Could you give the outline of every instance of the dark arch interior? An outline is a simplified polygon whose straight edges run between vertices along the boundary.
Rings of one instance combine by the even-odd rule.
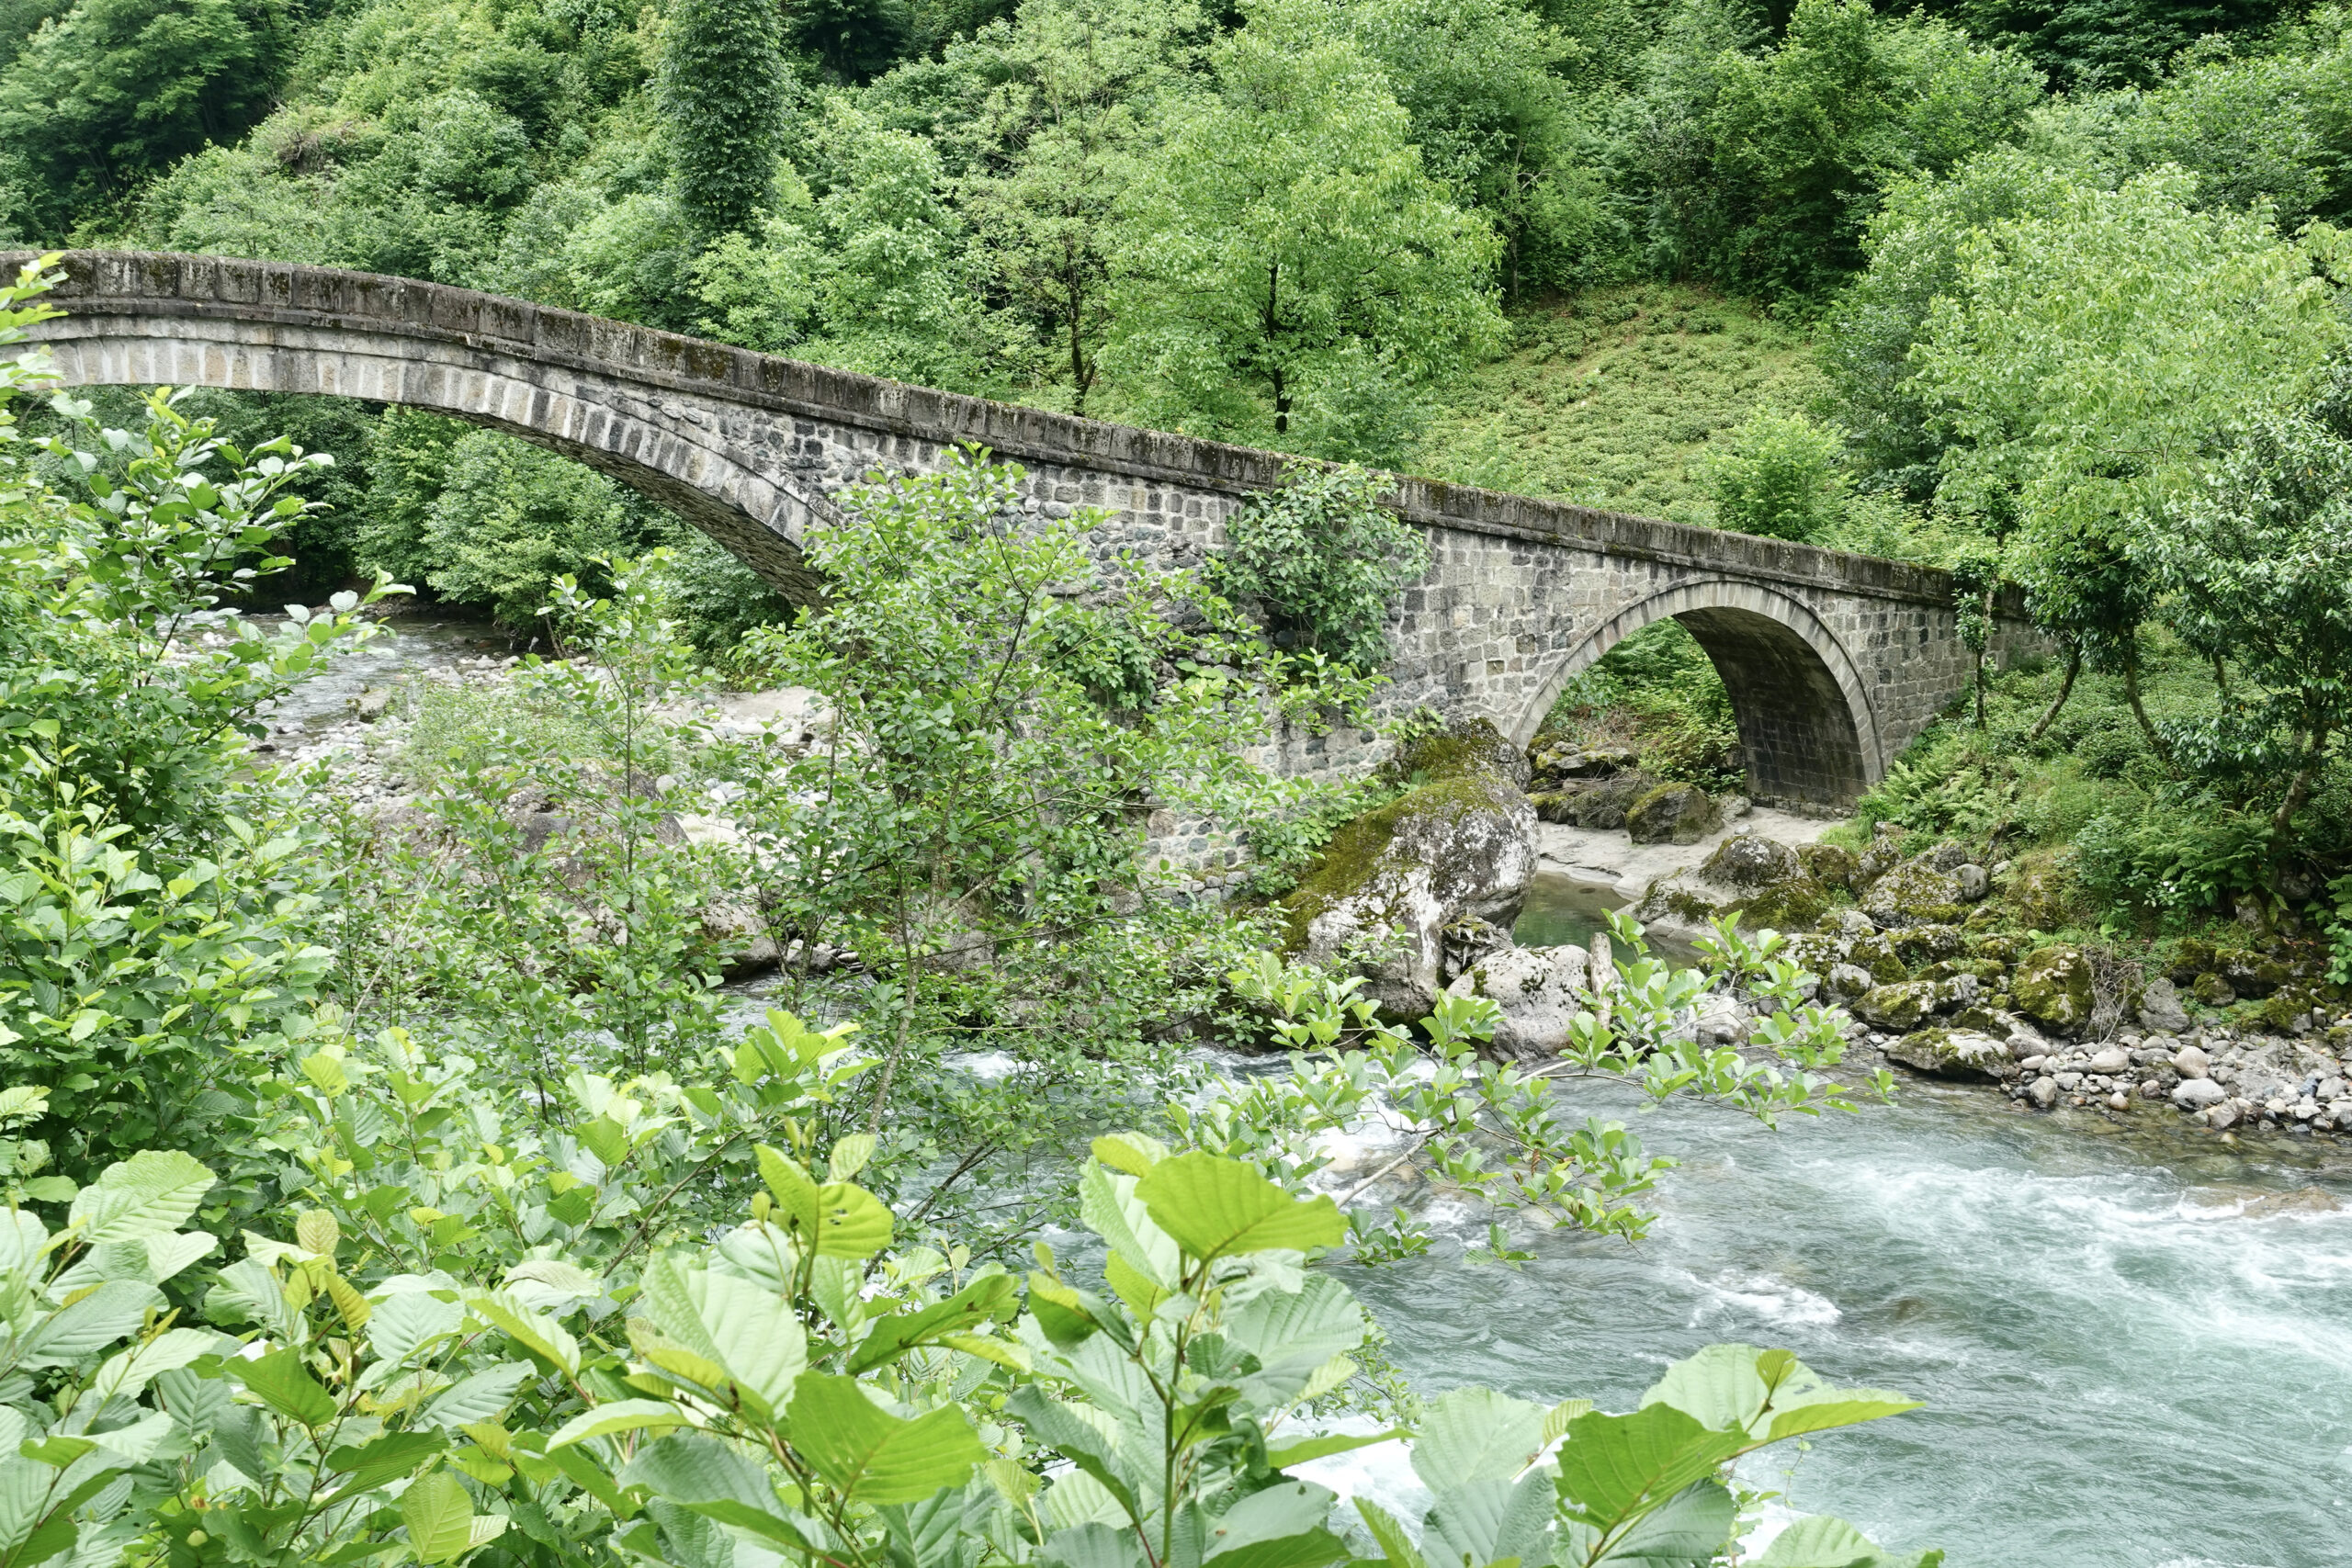
[[[1686,611],[1676,616],[1712,660],[1729,694],[1745,751],[1749,793],[1757,801],[1849,806],[1868,785],[1861,742],[1845,695],[1818,653],[1796,631],[1769,616],[1732,607]]]

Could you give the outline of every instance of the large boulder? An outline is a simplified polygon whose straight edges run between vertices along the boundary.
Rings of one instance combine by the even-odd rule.
[[[1878,986],[1861,995],[1849,1005],[1853,1015],[1872,1026],[1890,1031],[1908,1031],[1917,1027],[1924,1018],[1934,1012],[1944,999],[1936,982],[1921,980]]]
[[[1485,997],[1497,1003],[1501,1014],[1490,1047],[1500,1055],[1524,1060],[1555,1057],[1566,1044],[1570,1021],[1579,1010],[1577,991],[1589,984],[1589,953],[1579,946],[1554,947],[1515,948],[1492,953],[1463,973],[1447,988],[1451,994]]]
[[[1963,916],[1964,892],[1957,869],[1939,866],[1934,852],[1904,861],[1881,874],[1861,891],[1858,902],[1862,911],[1883,929],[1893,930],[1922,925],[1955,925]]]
[[[1638,770],[1595,779],[1571,779],[1532,796],[1533,807],[1541,819],[1591,829],[1612,829],[1625,827],[1628,812],[1634,803],[1658,787],[1657,781]]]
[[[2010,991],[2019,1010],[2044,1027],[2067,1034],[2076,1033],[2090,1021],[2096,1002],[2094,977],[2088,958],[2076,947],[2053,944],[2028,954],[2018,962],[2011,977]]]
[[[1695,931],[1736,909],[1747,927],[1802,931],[1814,927],[1829,907],[1829,894],[1804,871],[1795,850],[1749,830],[1726,838],[1697,870],[1653,882],[1635,914],[1645,924],[1661,921]]]
[[[1939,1077],[1967,1079],[1997,1079],[2012,1076],[2016,1072],[2007,1043],[1987,1034],[1965,1030],[1939,1028],[1917,1031],[1889,1045],[1886,1052],[1888,1059],[1916,1071]]]
[[[1556,735],[1541,737],[1529,748],[1528,756],[1533,781],[1531,787],[1548,788],[1564,780],[1590,780],[1633,770],[1637,758],[1633,749],[1601,744],[1587,744]]]
[[[1624,826],[1635,843],[1694,844],[1722,826],[1721,807],[1702,790],[1689,784],[1664,784],[1637,799],[1627,810]]]
[[[2174,1034],[2185,1032],[2190,1025],[2190,1020],[2173,982],[2167,976],[2160,976],[2146,982],[2135,1010],[2143,1027],[2156,1032]]]
[[[1396,800],[1345,825],[1335,833],[1316,865],[1281,905],[1287,950],[1318,963],[1345,964],[1366,977],[1365,995],[1392,1019],[1426,1016],[1444,977],[1446,931],[1471,918],[1508,931],[1517,917],[1536,866],[1532,810],[1507,762],[1520,754],[1481,723],[1415,744],[1394,765],[1416,785]],[[1463,744],[1432,744],[1450,738]]]

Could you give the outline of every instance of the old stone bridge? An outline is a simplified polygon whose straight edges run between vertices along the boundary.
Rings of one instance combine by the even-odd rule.
[[[1170,567],[1197,564],[1245,496],[1275,484],[1286,460],[1275,454],[952,395],[446,286],[309,266],[174,254],[70,252],[54,300],[70,314],[36,329],[66,384],[178,384],[343,396],[424,408],[511,434],[602,470],[685,517],[789,593],[810,588],[799,541],[835,513],[828,495],[873,469],[922,470],[955,444],[977,443],[1025,466],[1028,505],[1049,513],[1094,505],[1116,514],[1101,541]],[[1488,718],[1524,744],[1563,686],[1632,631],[1668,615],[1680,619],[1713,659],[1732,696],[1758,798],[1833,804],[1856,796],[1966,683],[1972,660],[1958,635],[1945,575],[1909,565],[1416,479],[1399,479],[1394,504],[1433,537],[1433,567],[1405,596],[1387,702]],[[1284,766],[1314,772],[1357,763],[1365,737],[1284,739]],[[2021,642],[2025,628],[2005,620],[1996,649]]]

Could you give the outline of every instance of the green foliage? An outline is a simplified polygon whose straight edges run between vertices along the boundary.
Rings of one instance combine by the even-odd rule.
[[[1544,735],[1575,734],[1595,744],[1627,744],[1637,750],[1641,770],[1663,779],[1692,782],[1714,793],[1739,789],[1745,777],[1740,739],[1728,693],[1711,659],[1679,622],[1668,617],[1625,637],[1589,671],[1565,686],[1542,728]]]
[[[82,0],[31,35],[0,75],[0,155],[12,220],[20,233],[57,236],[131,193],[141,180],[210,142],[231,141],[267,110],[288,51],[290,18],[273,0]]]
[[[786,73],[781,53],[777,8],[766,0],[681,0],[668,14],[655,91],[672,137],[671,160],[686,219],[700,235],[712,236],[748,230],[769,197],[786,103]]]
[[[1104,355],[1145,417],[1205,434],[1260,441],[1344,459],[1378,459],[1397,453],[1415,422],[1414,395],[1495,343],[1501,326],[1488,290],[1495,240],[1484,218],[1456,209],[1423,167],[1406,118],[1377,66],[1350,43],[1316,33],[1304,8],[1272,0],[1210,50],[1216,90],[1170,102],[1164,142],[1122,194],[1114,317]]]
[[[51,404],[62,433],[41,443],[80,494],[47,485],[27,464],[10,402],[47,388],[39,358],[19,358],[0,372],[0,1061],[17,1080],[46,1090],[57,1124],[44,1132],[66,1170],[82,1174],[142,1139],[217,1137],[221,1120],[246,1109],[240,1060],[310,1033],[325,956],[300,938],[301,889],[283,874],[303,835],[269,822],[270,801],[242,799],[240,744],[266,709],[338,648],[364,635],[361,595],[344,593],[318,617],[296,607],[275,635],[220,608],[288,564],[271,547],[309,508],[288,488],[327,461],[280,440],[242,449],[220,441],[211,422],[186,418],[166,389],[148,400],[143,430],[101,429],[82,404],[59,395]],[[35,263],[0,293],[0,341],[20,342],[50,282]]]
[[[1293,468],[1279,490],[1254,497],[1226,522],[1227,544],[1209,562],[1207,580],[1218,592],[1263,610],[1277,647],[1306,649],[1364,674],[1376,672],[1391,659],[1387,632],[1401,591],[1427,572],[1430,548],[1425,535],[1378,502],[1385,482],[1361,468]]]
[[[2101,0],[2090,5],[2059,5],[2048,0],[1938,0],[1925,8],[1983,38],[2008,42],[2022,51],[2064,86],[2082,91],[2111,85],[2143,83],[2159,74],[2177,53],[2205,39],[2219,43],[2228,34],[2251,32],[2273,25],[2278,12],[2254,0]]]
[[[1677,276],[1694,271],[1736,288],[1785,295],[1816,294],[1859,265],[1860,227],[1876,190],[1899,175],[1941,171],[2014,134],[2041,89],[2036,73],[2012,56],[1975,47],[1964,32],[1921,19],[1879,17],[1863,0],[1799,0],[1779,44],[1749,54],[1734,12],[1702,10],[1654,58],[1632,147],[1648,186],[1650,238],[1661,270]]]
[[[1838,435],[1804,416],[1760,411],[1730,436],[1727,450],[1715,465],[1713,485],[1718,525],[1735,531],[1804,542],[1818,541],[1842,515],[1849,480],[1838,463]]]

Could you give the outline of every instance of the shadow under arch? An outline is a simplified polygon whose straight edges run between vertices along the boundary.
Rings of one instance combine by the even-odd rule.
[[[798,545],[809,527],[837,522],[840,513],[822,490],[788,473],[755,471],[731,455],[724,439],[692,418],[661,418],[654,409],[621,407],[612,389],[583,380],[555,389],[494,351],[469,353],[460,364],[424,360],[397,337],[345,327],[329,343],[281,329],[272,341],[238,341],[211,322],[117,315],[63,318],[36,333],[62,386],[162,385],[350,398],[427,411],[512,435],[603,473],[673,513],[741,559],[794,603],[813,602],[821,590]]]
[[[1749,792],[1758,799],[1845,807],[1883,777],[1885,764],[1881,729],[1869,688],[1844,646],[1813,611],[1796,599],[1752,582],[1718,578],[1681,583],[1625,607],[1585,637],[1552,672],[1510,730],[1516,744],[1528,745],[1566,683],[1588,670],[1623,637],[1663,617],[1679,619],[1707,654],[1727,688],[1746,754]]]

